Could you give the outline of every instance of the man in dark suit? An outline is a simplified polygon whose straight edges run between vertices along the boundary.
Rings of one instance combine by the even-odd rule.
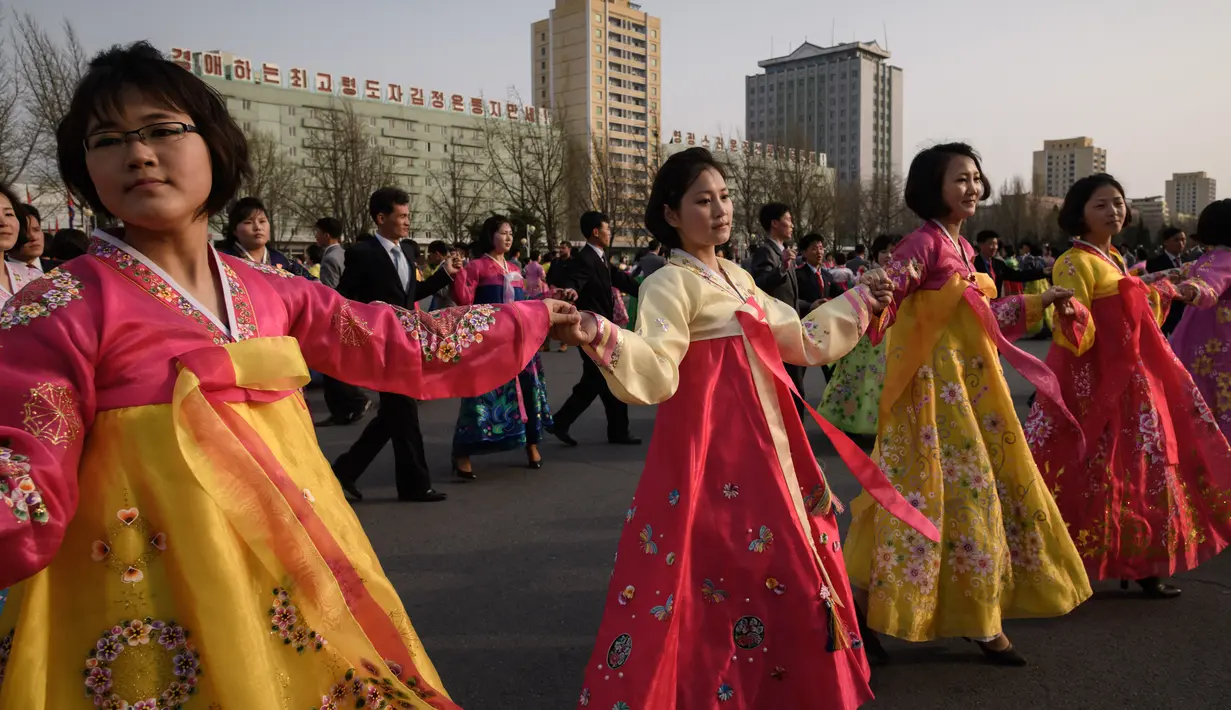
[[[1050,266],[1043,269],[1018,270],[1011,267],[1003,260],[997,256],[1000,247],[999,236],[994,230],[982,230],[976,237],[978,253],[975,257],[975,267],[978,272],[988,274],[995,282],[998,295],[1003,295],[1003,285],[1005,281],[1022,283],[1047,279],[1052,271]]]
[[[825,301],[841,294],[832,282],[828,273],[822,266],[825,249],[823,237],[815,233],[809,233],[800,240],[800,247],[806,263],[796,269],[796,280],[798,284],[798,302],[797,309],[801,317],[805,317],[818,306]],[[828,381],[832,376],[835,364],[820,366]],[[802,420],[804,417],[803,403],[797,400],[796,405]],[[800,367],[801,378],[806,369]]]
[[[1185,232],[1179,228],[1172,226],[1164,229],[1159,236],[1163,249],[1159,255],[1147,261],[1146,268],[1148,273],[1154,273],[1182,267],[1184,262],[1183,257],[1187,239]],[[1175,299],[1161,328],[1164,335],[1170,336],[1181,320],[1184,312],[1185,304]]]
[[[323,380],[324,399],[330,414],[329,418],[316,425],[320,426],[354,424],[362,419],[371,407],[371,401],[361,388],[324,375]],[[341,244],[343,225],[334,217],[323,217],[315,223],[315,237],[317,245],[322,248],[320,279],[321,283],[333,289],[338,289],[345,267],[345,251]]]
[[[614,302],[613,287],[632,296],[637,296],[639,284],[630,276],[609,263],[605,252],[611,241],[610,218],[600,212],[587,212],[581,216],[581,229],[588,243],[567,262],[554,264],[549,275],[557,276],[557,269],[562,269],[553,285],[575,291],[577,310],[590,311],[611,320],[614,316]],[[567,445],[576,447],[577,443],[569,434],[570,427],[591,404],[596,397],[602,399],[608,422],[607,432],[609,443],[636,445],[642,441],[631,435],[629,429],[628,405],[616,398],[597,366],[584,351],[580,351],[583,367],[581,379],[564,405],[556,414],[551,432]]]
[[[398,188],[384,187],[373,193],[369,202],[370,213],[377,226],[375,237],[355,245],[346,253],[345,268],[337,290],[347,298],[366,303],[378,301],[413,310],[416,302],[451,284],[453,276],[460,268],[460,258],[449,258],[427,281],[418,281],[415,266],[417,252],[409,237],[410,225],[409,194]],[[396,482],[399,500],[429,502],[444,501],[447,495],[432,489],[417,412],[417,403],[411,398],[396,394],[380,393],[380,408],[353,446],[334,462],[333,469],[345,492],[354,499],[362,500],[362,496],[355,483],[389,440],[393,443]]]
[[[793,234],[793,219],[788,206],[781,203],[768,203],[761,208],[758,218],[767,235],[754,248],[750,261],[750,271],[758,287],[767,294],[789,305],[799,311],[802,305],[796,263],[796,250],[787,245]],[[784,363],[785,369],[803,398],[804,384],[805,367]],[[797,409],[802,412],[802,406],[797,402]]]

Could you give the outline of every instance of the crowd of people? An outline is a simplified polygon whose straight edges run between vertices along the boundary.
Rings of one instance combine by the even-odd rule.
[[[1163,254],[1126,259],[1112,243],[1130,219],[1122,186],[1106,173],[1077,181],[1058,215],[1073,244],[1056,257],[1023,243],[1013,264],[994,233],[961,234],[991,190],[977,152],[960,142],[923,149],[910,164],[904,199],[922,225],[907,236],[885,235],[849,255],[827,251],[819,234],[795,239],[790,205],[769,203],[759,213],[764,233],[739,265],[730,256],[733,209],[722,166],[702,147],[675,153],[657,171],[644,220],[656,243],[626,268],[611,259],[611,219],[595,211],[580,218],[581,248],[522,260],[509,218],[491,216],[469,246],[432,242],[420,268],[405,190],[381,187],[368,200],[374,232],[346,247],[339,220],[322,217],[306,264],[273,249],[269,214],[257,195],[234,199],[249,170],[247,143],[216,92],[143,42],[99,54],[76,88],[56,136],[62,181],[110,225],[87,238],[55,235],[54,263],[41,262],[39,215],[0,186],[0,476],[0,585],[11,592],[0,612],[0,706],[74,707],[144,710],[185,707],[455,708],[349,503],[363,498],[357,482],[387,442],[392,444],[398,499],[437,503],[418,423],[417,400],[459,399],[451,473],[474,481],[476,456],[522,448],[529,468],[542,467],[545,435],[576,447],[571,427],[597,397],[605,405],[609,444],[636,445],[627,406],[660,405],[642,476],[625,516],[595,649],[585,669],[579,708],[855,708],[871,699],[869,662],[888,661],[880,633],[911,641],[965,637],[993,664],[1026,666],[1003,621],[1064,615],[1091,597],[1091,579],[1134,580],[1148,598],[1172,600],[1182,593],[1168,578],[1206,562],[1231,541],[1231,200],[1210,204],[1198,221],[1199,258],[1184,258],[1185,235],[1166,233]],[[330,464],[321,452],[302,390],[319,374],[333,425],[358,423],[373,406],[361,387],[379,392],[379,406],[352,448]],[[862,487],[845,541],[839,538],[836,501],[804,430],[814,420]],[[583,374],[562,408],[552,412],[541,354],[552,342],[579,347]],[[1029,417],[1018,420],[1001,358],[1038,388]],[[803,392],[805,367],[831,367],[817,411]],[[1051,351],[1041,363],[1011,341],[1050,333]],[[222,243],[213,244],[208,219],[227,213]],[[1187,305],[1169,339],[1163,330],[1180,303]]]

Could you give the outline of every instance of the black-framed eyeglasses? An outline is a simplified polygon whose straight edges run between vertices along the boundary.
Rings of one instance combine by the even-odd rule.
[[[86,152],[103,152],[125,146],[131,136],[147,145],[155,146],[173,143],[183,139],[188,133],[200,133],[194,125],[181,122],[160,122],[129,131],[102,131],[85,136],[84,145]]]

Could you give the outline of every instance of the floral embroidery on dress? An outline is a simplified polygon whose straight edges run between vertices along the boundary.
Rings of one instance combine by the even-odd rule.
[[[138,507],[117,510],[116,519],[107,525],[107,540],[94,540],[91,549],[91,559],[104,565],[120,575],[121,581],[127,584],[136,584],[143,581],[150,562],[168,548],[168,537],[165,532],[153,532],[147,518],[141,517]],[[118,554],[111,554],[114,548],[130,550],[140,549],[138,557],[122,560]]]
[[[121,709],[166,710],[179,709],[196,692],[201,670],[199,655],[191,642],[187,631],[173,622],[165,622],[148,618],[122,622],[103,632],[86,660],[84,670],[86,695],[91,696],[96,707]],[[141,699],[125,699],[112,691],[115,685],[113,664],[126,650],[138,646],[161,647],[169,662],[169,674],[175,678],[158,696]],[[166,673],[160,672],[158,677],[165,677]]]
[[[222,265],[227,275],[234,313],[235,321],[232,325],[235,340],[239,341],[255,337],[257,333],[257,324],[254,310],[251,299],[245,287],[229,264],[223,263]]]
[[[895,291],[901,292],[908,291],[911,285],[921,280],[923,276],[923,265],[918,259],[912,258],[908,260],[892,260],[885,267],[886,276],[893,282]]]
[[[606,658],[608,667],[614,671],[625,665],[631,655],[632,647],[632,640],[630,635],[626,633],[619,636],[610,644]]]
[[[368,323],[354,312],[349,301],[341,300],[337,311],[332,318],[332,325],[342,345],[350,347],[362,347],[367,345],[373,332]]]
[[[1022,316],[1023,306],[1023,300],[1020,298],[1006,298],[1002,299],[996,299],[989,302],[991,309],[995,315],[998,323],[1001,328],[1009,328],[1017,324],[1020,320]]]
[[[70,273],[57,268],[30,283],[11,298],[0,313],[0,330],[7,330],[13,327],[26,325],[38,318],[48,316],[54,311],[64,307],[75,300],[81,300],[82,284]]]
[[[743,616],[734,623],[732,634],[734,643],[739,648],[745,650],[753,650],[761,646],[765,639],[765,626],[761,619],[755,616]]]
[[[732,686],[726,683],[721,683],[717,691],[717,697],[720,702],[725,702],[733,699],[735,695],[735,691]]]
[[[483,341],[482,333],[490,329],[496,322],[495,314],[500,310],[492,305],[482,304],[463,308],[453,308],[432,312],[412,311],[396,306],[392,306],[404,330],[413,339],[418,341],[426,361],[440,360],[445,363],[455,363],[461,360],[462,351],[472,345]]]
[[[292,604],[289,593],[280,587],[273,590],[274,601],[269,611],[271,622],[271,635],[277,635],[285,645],[293,646],[298,653],[302,654],[310,647],[319,652],[328,644],[325,638],[310,628],[300,616],[298,608]]]
[[[288,279],[296,278],[296,275],[278,266],[256,262],[248,259],[243,259],[242,263],[255,270],[270,275]]]
[[[27,432],[36,438],[57,446],[75,441],[82,431],[82,423],[72,391],[66,386],[53,383],[41,383],[31,389],[23,408],[24,415],[23,424]]]
[[[191,319],[207,331],[215,345],[223,345],[232,342],[232,338],[222,331],[214,321],[151,269],[126,251],[102,239],[93,238],[88,252],[171,309]],[[255,322],[250,298],[234,272],[225,262],[223,266],[227,273],[237,322],[234,328],[236,340],[255,335]]]
[[[5,447],[0,447],[0,498],[21,524],[31,520],[40,524],[47,524],[50,520],[49,512],[43,500],[41,492],[33,481],[28,457],[17,454]]]
[[[366,708],[384,710],[390,708],[412,708],[409,695],[400,689],[380,671],[376,664],[361,659],[361,665],[366,676],[362,675],[358,669],[352,668],[321,697],[320,706],[313,706],[312,710],[339,710],[343,708]],[[402,682],[415,696],[435,707],[431,701],[438,695],[417,677],[411,676]],[[397,664],[386,661],[386,665],[396,676],[400,674],[393,671]]]

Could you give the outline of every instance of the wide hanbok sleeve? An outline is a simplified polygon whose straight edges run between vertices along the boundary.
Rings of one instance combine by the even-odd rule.
[[[840,359],[853,349],[867,330],[872,318],[871,308],[875,302],[866,286],[859,285],[817,307],[801,320],[794,309],[758,290],[757,299],[767,310],[766,316],[784,362],[804,366],[824,365]]]
[[[1221,258],[1212,258],[1207,261],[1194,263],[1191,267],[1187,265],[1176,290],[1185,285],[1190,285],[1196,289],[1196,298],[1191,302],[1193,306],[1200,308],[1211,308],[1217,305],[1222,297],[1231,287],[1231,254],[1224,252]]]
[[[97,317],[82,299],[82,285],[70,272],[58,269],[26,286],[0,312],[0,501],[0,589],[32,576],[48,565],[60,549],[67,526],[75,515],[78,499],[78,467],[85,438],[95,414],[95,363],[98,350]]]
[[[484,267],[483,260],[476,259],[468,262],[454,277],[451,287],[451,294],[455,303],[459,306],[466,306],[474,303],[475,292],[478,285],[481,272]]]
[[[890,326],[896,321],[897,314],[904,300],[912,294],[926,279],[929,267],[936,255],[936,241],[922,229],[907,235],[894,249],[889,263],[885,265],[885,273],[894,285],[893,301],[881,315],[878,323],[868,334],[873,344],[879,344]]]
[[[685,269],[664,267],[640,284],[638,323],[643,335],[624,330],[597,314],[598,328],[595,338],[583,348],[599,367],[617,398],[629,404],[657,404],[673,396],[679,384],[679,366],[689,347],[692,316],[699,304],[696,294],[687,288]]]
[[[318,283],[263,274],[282,298],[289,316],[289,335],[297,339],[309,368],[344,382],[422,400],[477,396],[513,379],[535,355],[550,329],[550,315],[546,304],[537,301],[452,308],[432,312],[412,311],[382,303],[363,304],[346,299]]]
[[[1053,272],[1053,280],[1056,286],[1072,290],[1075,294],[1067,301],[1056,305],[1054,316],[1053,340],[1055,344],[1068,350],[1078,357],[1083,356],[1094,344],[1096,329],[1090,310],[1094,295],[1095,275],[1091,262],[1083,258],[1075,258],[1071,253],[1063,256],[1056,262]]]

